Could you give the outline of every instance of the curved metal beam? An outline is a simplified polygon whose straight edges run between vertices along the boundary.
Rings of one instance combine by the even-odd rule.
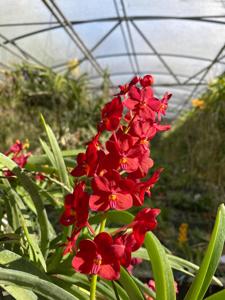
[[[170,57],[181,58],[197,60],[205,61],[210,62],[213,60],[209,60],[211,59],[196,56],[188,55],[177,54],[169,53],[160,53],[162,52],[158,53],[162,56]],[[95,56],[95,59],[106,59],[110,58],[119,57],[133,56],[135,54],[132,52],[128,52],[130,53],[123,53],[107,54],[99,55]],[[153,53],[139,52],[134,53],[138,56],[155,56],[155,54]],[[56,65],[52,66],[53,69],[58,68],[60,68],[66,66],[68,62],[68,59],[67,61]],[[220,62],[217,63],[224,64],[225,64],[225,62],[218,61]]]
[[[225,15],[221,15],[223,16],[205,16],[187,17],[165,16],[127,16],[127,18],[123,17],[100,18],[83,20],[77,21],[71,21],[69,22],[73,25],[78,25],[91,23],[106,22],[115,22],[128,20],[129,21],[139,21],[162,20],[180,20],[193,21],[202,22],[213,23],[223,25],[225,24],[225,21],[211,20],[209,19],[212,18],[220,18],[224,17],[225,19]],[[25,38],[30,36],[48,31],[58,29],[67,25],[66,23],[60,24],[57,22],[40,22],[34,23],[30,22],[32,23],[24,23],[20,24],[16,23],[12,24],[0,24],[0,27],[19,26],[23,26],[46,25],[54,25],[54,26],[41,29],[30,32],[16,37],[8,41],[10,42]]]
[[[130,72],[118,72],[114,73],[111,73],[110,75],[111,77],[120,76],[129,76],[130,74],[131,78],[133,74]],[[170,76],[170,77],[172,76],[168,73],[164,72],[153,72],[154,74],[159,75]],[[89,79],[92,80],[101,78],[100,76],[96,75],[94,76],[89,76]],[[187,78],[189,77],[184,75],[178,74],[176,75],[179,76],[183,78]],[[188,87],[188,84],[185,84],[182,83],[178,84],[175,85],[179,86],[185,86],[187,85]],[[194,83],[190,83],[191,87],[193,85],[196,85],[198,82]],[[147,73],[145,72],[140,72],[141,73],[138,75],[143,75]]]

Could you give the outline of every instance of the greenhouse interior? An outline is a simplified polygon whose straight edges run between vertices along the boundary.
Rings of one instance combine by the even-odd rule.
[[[98,0],[1,0],[0,5],[0,272],[0,300],[177,300],[225,300],[225,56],[225,0]]]

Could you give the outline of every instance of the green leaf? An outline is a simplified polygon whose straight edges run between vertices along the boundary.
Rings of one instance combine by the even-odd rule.
[[[171,268],[179,271],[192,277],[194,277],[198,270],[199,270],[199,266],[182,258],[176,256],[168,253],[166,253],[168,259],[170,264]],[[136,257],[139,258],[150,261],[146,248],[141,248],[136,251],[132,253],[132,257]],[[212,281],[219,286],[223,286],[222,282],[217,278],[214,275]]]
[[[38,189],[35,183],[19,168],[17,164],[8,157],[1,153],[0,154],[0,163],[1,163],[15,174],[18,178],[20,182],[24,189],[28,192],[32,199],[36,210],[37,212],[37,216],[40,227],[41,233],[41,249],[44,257],[48,256],[47,255],[50,237],[49,234],[48,223],[49,223],[46,211],[42,202],[42,200],[39,194]]]
[[[6,269],[0,268],[0,284],[13,285],[14,285],[27,289],[29,289],[43,296],[47,299],[52,300],[79,300],[79,299],[69,293],[56,285],[48,281],[41,279],[37,276],[27,273],[11,269]]]
[[[223,291],[220,291],[204,299],[207,300],[224,300],[225,298],[225,290],[221,290]]]
[[[126,211],[113,211],[113,210],[107,212],[107,223],[125,224],[128,224],[132,222],[134,217],[132,214]],[[90,224],[98,224],[105,218],[105,214],[98,214],[93,217],[90,218],[89,221]]]
[[[120,277],[119,281],[120,283],[123,287],[127,293],[129,297],[130,300],[143,300],[145,299],[139,288],[136,284],[131,275],[122,267],[121,268]]]
[[[189,273],[189,275],[194,276],[197,272],[199,270],[199,266],[182,258],[175,256],[176,255],[167,254],[167,256],[170,262],[172,268],[182,271],[184,274],[185,272],[186,267],[190,272],[186,271],[186,275],[187,274]],[[212,282],[221,287],[223,286],[222,282],[217,278],[214,276],[213,275]],[[179,270],[179,265],[182,268],[180,269]],[[193,273],[190,273],[191,271]]]
[[[115,288],[116,288],[118,293],[121,300],[129,300],[129,298],[127,292],[122,288],[120,284],[115,281],[114,280]],[[112,282],[107,280],[103,280],[103,278],[101,281],[108,290],[109,288],[112,289]]]
[[[47,125],[42,115],[41,118],[41,119],[45,129],[50,143],[54,158],[55,166],[58,173],[60,179],[66,186],[70,187],[70,184],[68,174],[64,160],[60,149],[56,138],[52,130],[48,124]]]
[[[223,249],[225,238],[225,208],[223,204],[221,204],[218,210],[215,223],[210,241],[202,263],[200,267],[199,271],[194,280],[184,300],[202,300],[212,280],[212,278],[215,272],[219,262]]]
[[[176,299],[174,284],[174,280],[172,270],[165,252],[164,248],[156,237],[152,232],[146,233],[145,242],[145,246],[148,252],[151,264],[156,287],[156,300],[171,300]]]
[[[38,298],[33,292],[20,287],[8,285],[3,285],[2,283],[1,287],[11,295],[14,299],[19,300],[38,300]]]
[[[39,139],[42,147],[46,154],[51,164],[54,168],[55,169],[57,169],[57,165],[55,159],[55,158],[49,147],[46,142],[41,139]]]

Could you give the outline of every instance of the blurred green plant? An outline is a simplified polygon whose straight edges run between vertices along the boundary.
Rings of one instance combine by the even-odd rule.
[[[215,195],[223,195],[225,191],[225,117],[225,75],[215,80],[209,85],[208,89],[198,100],[201,106],[195,104],[192,110],[188,112],[175,121],[170,132],[166,133],[159,143],[156,150],[159,154],[162,163],[166,162],[170,171],[167,180],[172,189],[180,188],[201,190],[200,184],[206,195],[211,192],[215,199]],[[212,203],[209,203],[209,209],[212,210]]]
[[[40,125],[39,118],[40,111],[44,115],[51,124],[62,146],[68,145],[73,147],[81,144],[84,140],[88,140],[91,131],[93,131],[94,125],[99,116],[99,107],[109,98],[109,84],[107,72],[105,75],[102,84],[102,89],[97,93],[93,93],[87,74],[73,76],[73,69],[69,67],[67,71],[63,74],[55,73],[51,69],[25,63],[20,65],[15,65],[12,71],[0,70],[3,80],[0,86],[0,125],[1,129],[0,136],[0,149],[2,150],[11,144],[19,137],[24,140],[28,137],[34,150],[39,145],[35,137],[42,135],[42,129]]]

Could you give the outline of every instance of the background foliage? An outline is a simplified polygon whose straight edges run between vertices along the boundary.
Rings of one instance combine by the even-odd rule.
[[[15,65],[12,71],[8,71],[2,70],[1,74],[3,80],[0,86],[0,125],[1,129],[0,136],[0,150],[3,150],[14,142],[18,137],[22,140],[29,139],[32,149],[36,149],[39,145],[36,137],[42,136],[43,131],[41,127],[39,116],[41,112],[51,124],[53,129],[63,146],[76,146],[88,138],[88,134],[96,122],[96,120],[99,116],[99,108],[109,98],[108,79],[107,73],[102,84],[102,88],[97,94],[92,92],[92,88],[89,83],[87,75],[74,76],[72,67],[67,70],[64,75],[55,73],[50,69],[28,64]]]

